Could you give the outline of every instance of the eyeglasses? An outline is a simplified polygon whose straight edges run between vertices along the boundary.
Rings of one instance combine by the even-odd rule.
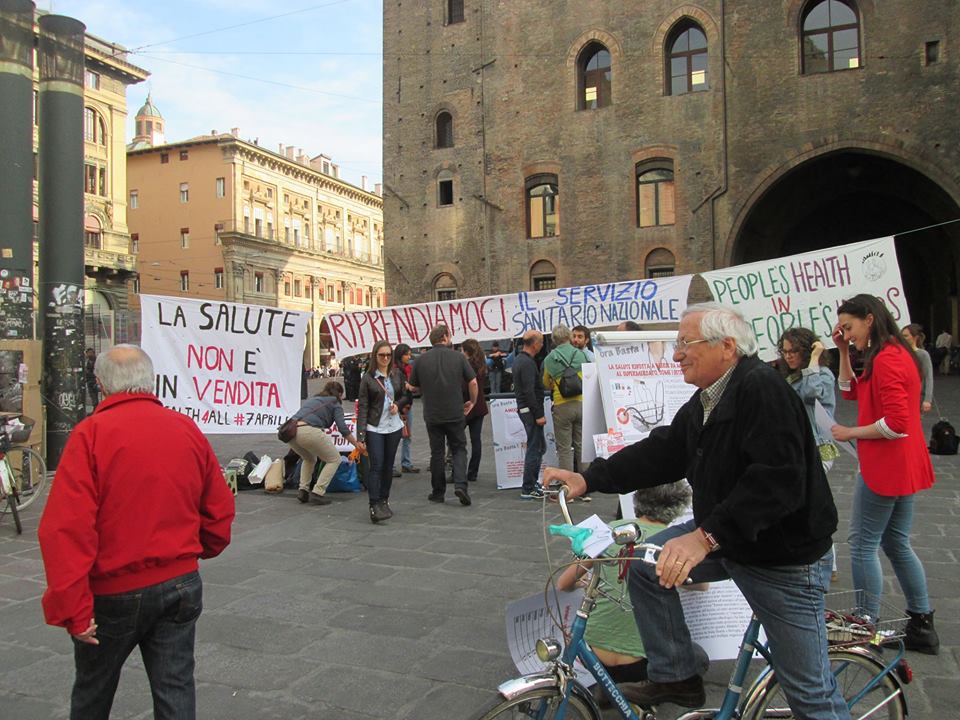
[[[387,352],[389,353],[377,353],[377,357],[382,358],[390,358],[392,357],[392,353]]]
[[[708,342],[708,340],[704,338],[699,339],[691,340],[678,339],[675,346],[677,351],[682,352],[686,352],[689,346],[694,345],[699,343]]]
[[[783,357],[800,355],[801,350],[797,349],[779,349],[779,355]]]

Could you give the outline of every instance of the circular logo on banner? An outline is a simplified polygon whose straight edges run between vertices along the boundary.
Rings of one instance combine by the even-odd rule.
[[[880,279],[886,273],[887,265],[882,253],[876,251],[867,254],[862,261],[862,270],[865,278],[869,281],[874,282]]]

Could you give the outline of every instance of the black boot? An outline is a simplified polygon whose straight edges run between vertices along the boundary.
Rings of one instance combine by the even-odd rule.
[[[380,501],[380,507],[385,519],[389,519],[393,517],[393,513],[386,499]]]
[[[938,635],[934,627],[933,611],[924,614],[907,611],[909,619],[905,629],[904,645],[906,649],[932,655],[938,655],[940,643]]]

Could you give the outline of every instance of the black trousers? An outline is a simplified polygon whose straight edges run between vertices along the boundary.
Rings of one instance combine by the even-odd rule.
[[[426,427],[430,446],[430,465],[432,493],[436,495],[445,495],[446,481],[444,471],[444,464],[445,444],[449,445],[451,451],[453,463],[453,480],[455,487],[466,488],[466,468],[467,460],[466,447],[465,424],[462,419],[454,422],[442,423],[427,423]]]
[[[467,421],[467,427],[469,431],[470,443],[470,454],[467,472],[467,479],[472,482],[477,480],[478,473],[482,455],[482,429],[485,416],[480,416]]]

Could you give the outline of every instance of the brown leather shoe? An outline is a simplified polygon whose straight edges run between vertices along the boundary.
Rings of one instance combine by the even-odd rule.
[[[622,683],[617,686],[627,700],[642,707],[647,708],[665,703],[669,703],[688,708],[700,708],[706,703],[706,696],[701,676],[694,676],[683,681],[658,683],[650,681],[635,683]]]

